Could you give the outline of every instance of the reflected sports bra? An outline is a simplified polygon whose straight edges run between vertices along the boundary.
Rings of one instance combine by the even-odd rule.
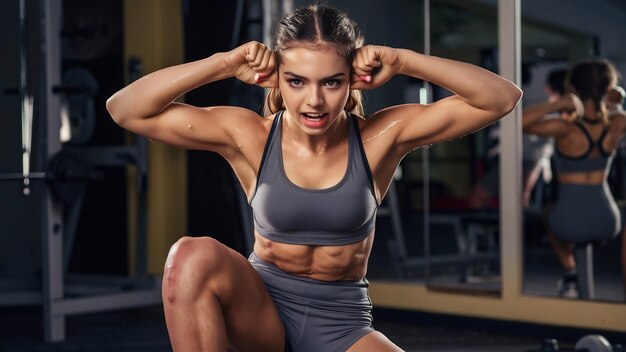
[[[257,178],[256,190],[250,202],[253,212],[255,230],[264,237],[270,240],[284,243],[310,245],[342,245],[358,242],[366,238],[374,229],[378,205],[374,192],[371,172],[364,153],[356,116],[350,115],[348,119],[349,152],[347,169],[342,180],[332,187],[323,189],[307,189],[296,185],[289,180],[284,169],[281,143],[283,110],[276,115],[268,137]]]
[[[608,132],[608,128],[605,127],[598,139],[594,141],[592,137],[588,131],[580,121],[576,121],[576,126],[582,130],[588,141],[589,146],[586,152],[579,156],[573,157],[562,154],[560,150],[556,147],[555,160],[557,169],[562,172],[587,172],[601,170],[606,170],[610,166],[614,156],[615,152],[607,152],[603,147],[603,142]],[[599,156],[589,157],[594,148],[597,148],[599,152]]]

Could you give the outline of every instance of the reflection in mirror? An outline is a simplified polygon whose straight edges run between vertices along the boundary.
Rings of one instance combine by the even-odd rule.
[[[497,154],[490,154],[495,150],[494,127],[447,143],[438,143],[431,148],[422,148],[411,153],[404,158],[378,214],[376,236],[367,276],[373,280],[399,280],[405,282],[424,282],[427,278],[431,287],[478,290],[493,294],[499,292],[498,226],[498,177]],[[351,2],[336,2],[355,12],[357,22],[363,26],[366,38],[373,43],[384,41],[391,45],[404,46],[423,53],[425,48],[425,5],[430,4],[430,30],[431,54],[482,66],[494,71],[497,60],[497,16],[495,6],[452,0],[430,0],[426,4],[422,1],[394,1],[394,6],[385,9],[387,15],[396,20],[386,24],[381,17],[362,12],[362,5],[350,9]],[[379,90],[367,92],[366,111],[375,111],[380,107],[398,103],[398,98],[405,102],[427,102],[428,92],[423,81],[402,77],[397,77]],[[487,191],[481,193],[475,204],[471,204],[470,195],[481,178]],[[451,93],[437,87],[432,87],[432,100],[442,99]],[[407,18],[406,13],[416,14]]]
[[[426,247],[428,258],[428,285],[430,289],[500,295],[499,241],[499,156],[498,123],[467,136],[445,143],[440,143],[427,150],[429,166],[425,177],[428,190],[428,212],[425,218],[428,225]],[[498,59],[497,10],[495,4],[487,4],[441,0],[431,0],[431,54],[474,64],[496,72]],[[434,102],[451,94],[438,87],[433,87]]]
[[[626,48],[622,45],[626,30],[626,2],[607,0],[593,2],[561,0],[550,1],[526,0],[522,3],[522,75],[524,95],[523,106],[523,143],[524,263],[523,289],[526,294],[581,299],[624,301],[623,252],[626,248],[619,219],[625,202],[624,171],[626,152],[621,138],[626,119],[623,113],[609,114],[600,104],[605,92],[614,84],[609,77],[603,81],[597,78],[611,70],[601,64],[575,66],[583,60],[602,58],[610,60],[619,72],[626,73]],[[569,93],[576,93],[577,98],[570,97]],[[623,100],[613,107],[623,106]]]
[[[404,158],[382,206],[378,213],[376,237],[367,276],[374,280],[399,280],[405,282],[427,282],[428,288],[495,295],[500,293],[498,193],[498,173],[497,125],[459,139],[414,151]],[[403,13],[416,13],[406,21],[396,21],[381,26],[379,16],[368,26],[369,17],[365,15],[355,18],[365,29],[365,36],[375,43],[380,38],[408,41],[398,44],[424,53],[426,46],[425,34],[430,33],[430,54],[471,63],[497,72],[497,11],[494,5],[451,0],[409,1],[394,1],[394,7],[386,9],[388,15],[393,11],[396,19],[408,18]],[[425,102],[445,98],[450,92],[435,86],[428,94],[428,87],[423,81],[400,78],[383,87],[390,90],[382,92],[376,90],[367,93],[366,110],[376,111],[377,103],[398,96],[406,102]],[[430,19],[430,32],[425,26],[424,16]],[[404,33],[407,38],[401,38],[397,33]],[[428,6],[430,15],[425,11]]]

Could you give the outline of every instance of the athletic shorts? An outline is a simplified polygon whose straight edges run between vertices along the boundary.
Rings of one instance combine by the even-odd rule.
[[[556,237],[564,241],[576,243],[601,242],[610,240],[617,236],[622,227],[621,214],[607,183],[596,185],[573,184],[561,183],[558,190],[558,196],[555,206],[548,214],[548,223]]]
[[[285,272],[273,265],[262,260],[252,253],[249,258],[250,262],[260,275],[274,302],[285,329],[286,351],[301,352],[322,352],[345,351],[362,337],[373,331],[371,310],[372,305],[368,292],[368,281],[364,279],[357,281],[324,281],[298,276]]]

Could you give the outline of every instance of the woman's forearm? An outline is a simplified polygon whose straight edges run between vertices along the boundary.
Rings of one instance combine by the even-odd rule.
[[[161,112],[178,97],[193,89],[206,84],[233,76],[232,70],[227,67],[224,62],[224,53],[217,53],[205,59],[165,68],[146,75],[117,92],[106,101],[107,109],[117,124],[122,124],[130,119],[141,119],[151,117]]]
[[[421,54],[405,49],[398,49],[400,53],[400,69],[399,73],[428,81],[443,87],[458,95],[469,104],[477,108],[496,112],[507,113],[517,104],[522,94],[521,90],[511,82],[489,71],[474,65],[457,61]]]
[[[559,110],[560,108],[557,102],[546,102],[527,107],[523,110],[522,127],[524,130],[542,120],[545,115],[552,113]]]

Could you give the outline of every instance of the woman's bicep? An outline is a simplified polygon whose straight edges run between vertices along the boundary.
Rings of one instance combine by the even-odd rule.
[[[404,153],[422,146],[455,139],[474,132],[487,126],[494,122],[499,118],[494,112],[480,109],[470,105],[457,96],[452,96],[431,104],[417,108],[412,105],[403,106],[405,111],[398,111],[403,117],[403,127],[399,129],[397,144]]]
[[[222,154],[228,149],[234,147],[233,134],[230,127],[235,126],[251,116],[245,115],[257,115],[253,112],[242,108],[224,106],[220,107],[200,108],[181,103],[172,103],[165,110],[153,117],[142,119],[132,119],[121,125],[126,129],[150,139],[176,146],[189,149],[201,149],[214,151]]]

